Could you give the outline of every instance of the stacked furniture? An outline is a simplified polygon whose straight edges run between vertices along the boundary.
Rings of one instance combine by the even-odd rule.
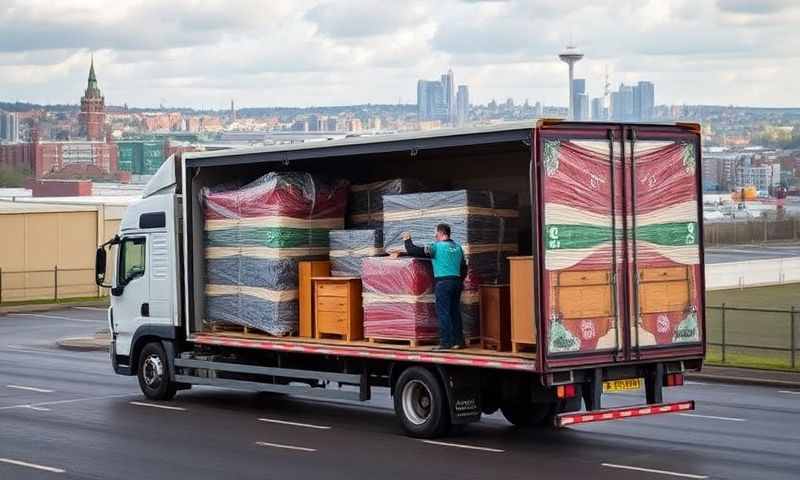
[[[315,338],[332,335],[347,341],[359,340],[363,338],[362,301],[362,292],[361,279],[354,277],[313,277],[315,305]]]
[[[328,231],[343,227],[347,195],[347,181],[330,181],[300,172],[271,172],[246,185],[237,188],[226,185],[202,191],[205,220],[206,296],[206,322],[224,322],[254,328],[276,336],[289,335],[298,332],[298,260],[327,259],[329,248]]]
[[[394,258],[388,257],[368,257],[363,260],[362,280],[363,284],[364,336],[372,340],[403,340],[413,346],[422,341],[433,341],[438,339],[438,325],[435,309],[433,274],[430,260],[426,259],[407,257]]]
[[[331,276],[349,276],[360,277],[362,269],[362,259],[368,257],[384,255],[382,230],[370,229],[357,229],[355,230],[334,230],[329,233],[330,245]]]
[[[348,204],[348,214],[347,221],[348,227],[357,228],[374,228],[379,230],[383,228],[383,195],[392,194],[399,194],[419,192],[425,190],[424,184],[420,180],[401,178],[351,186]]]

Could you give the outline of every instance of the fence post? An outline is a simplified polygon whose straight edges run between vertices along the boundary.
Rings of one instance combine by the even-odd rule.
[[[54,267],[54,299],[57,303],[58,299],[58,268],[56,264]]]
[[[721,316],[722,336],[721,347],[722,363],[726,363],[726,314],[725,305],[724,301],[721,305]]]
[[[792,370],[796,368],[796,327],[795,318],[796,308],[793,304],[790,309],[790,326],[791,330],[790,339],[791,366]]]

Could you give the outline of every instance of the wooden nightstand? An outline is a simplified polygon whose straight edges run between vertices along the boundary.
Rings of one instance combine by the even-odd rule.
[[[498,351],[509,351],[511,347],[511,339],[510,298],[509,285],[480,285],[480,345],[482,349],[490,349]]]
[[[511,332],[512,352],[516,353],[534,348],[536,343],[536,331],[533,296],[533,256],[524,257],[509,257],[510,267],[510,294]]]
[[[331,271],[331,263],[327,260],[319,261],[302,261],[298,262],[298,271],[299,283],[298,287],[299,307],[299,336],[311,338],[315,337],[314,326],[314,313],[313,313],[315,302],[313,296],[314,289],[312,282],[312,277],[326,277],[330,275]]]
[[[359,340],[363,339],[362,287],[360,277],[313,277],[315,296],[315,338],[321,338],[325,335],[336,335],[348,341]]]

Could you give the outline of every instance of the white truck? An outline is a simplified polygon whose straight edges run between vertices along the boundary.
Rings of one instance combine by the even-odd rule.
[[[188,153],[168,159],[147,185],[140,200],[128,206],[117,236],[97,250],[96,283],[110,289],[111,361],[116,374],[136,376],[146,398],[165,401],[194,384],[367,401],[374,387],[390,388],[399,421],[407,434],[424,438],[446,435],[451,426],[473,422],[499,409],[514,425],[566,425],[691,410],[695,402],[662,403],[662,388],[683,385],[683,372],[701,369],[705,352],[700,137],[698,125],[657,125],[544,121],[485,128],[345,139],[319,143]],[[533,348],[526,351],[488,351],[476,347],[444,352],[418,347],[206,330],[204,324],[203,217],[199,189],[234,178],[251,178],[274,169],[334,174],[354,182],[366,182],[410,174],[464,188],[505,190],[518,194],[520,201],[520,253],[534,257],[530,293]],[[645,391],[645,402],[627,407],[602,408],[604,392],[640,388]]]

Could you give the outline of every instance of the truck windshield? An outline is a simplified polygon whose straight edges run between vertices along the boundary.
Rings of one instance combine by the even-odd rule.
[[[144,274],[145,270],[145,249],[146,241],[145,237],[125,238],[120,245],[119,285],[123,285]]]

